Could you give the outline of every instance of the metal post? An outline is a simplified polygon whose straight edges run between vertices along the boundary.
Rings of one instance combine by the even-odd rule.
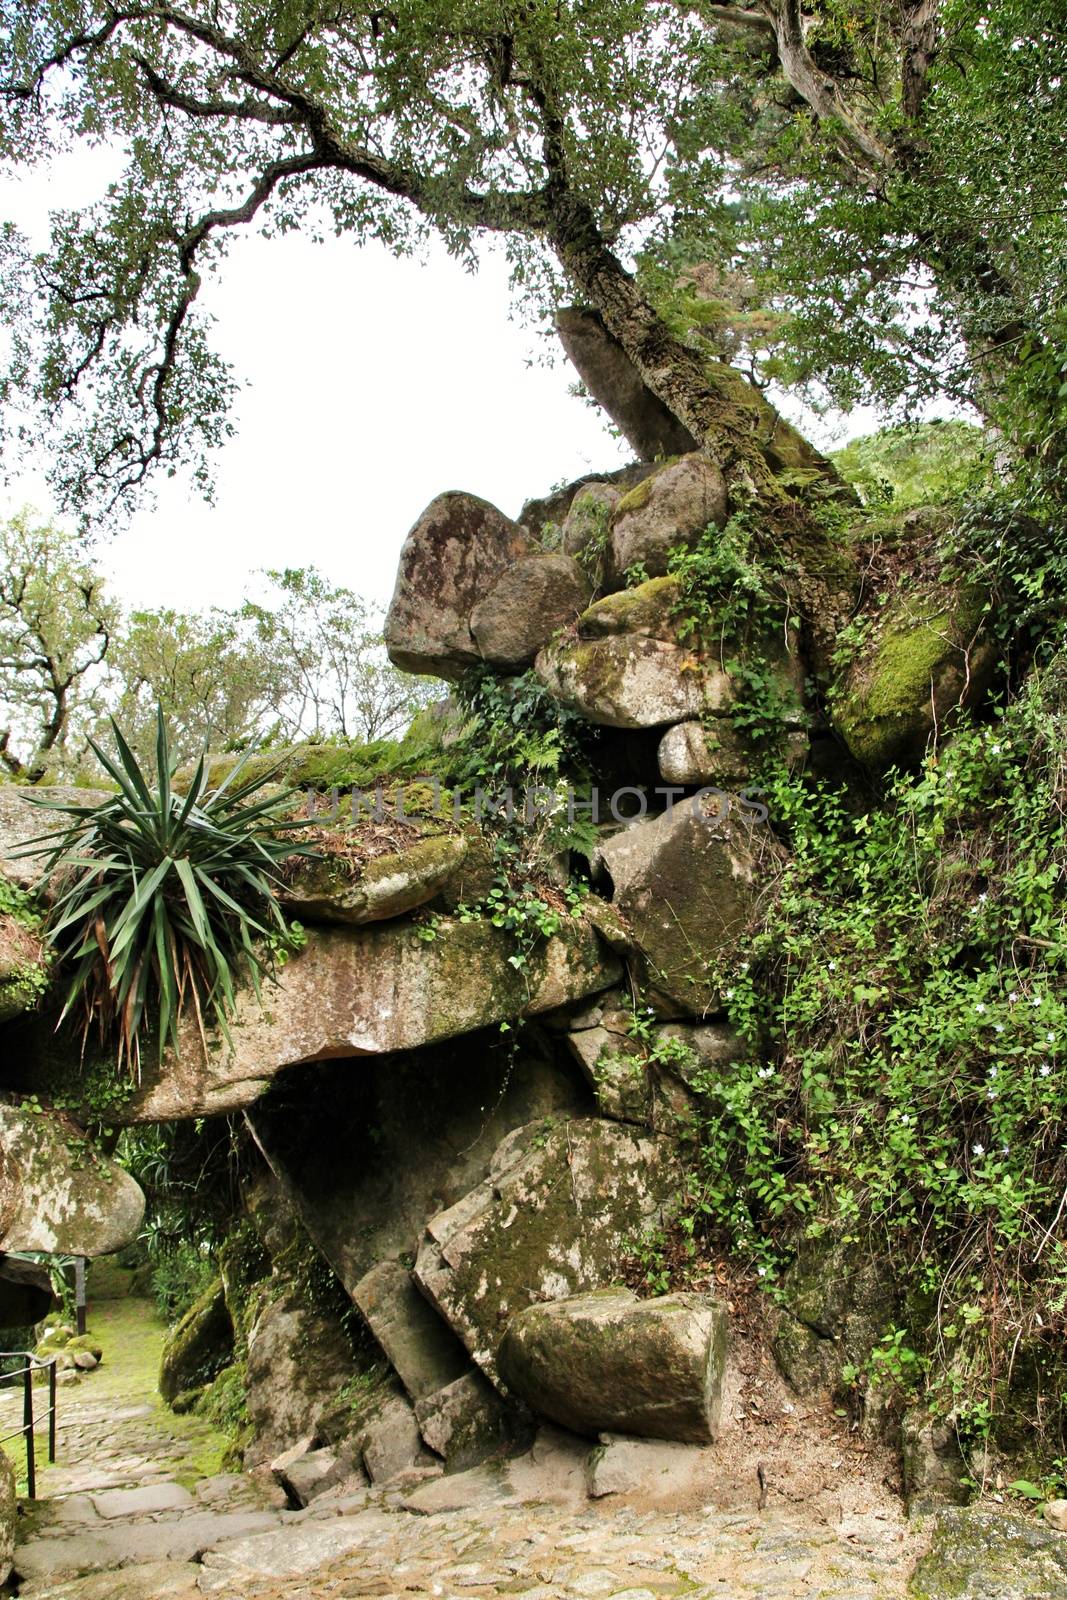
[[[57,1393],[56,1362],[54,1358],[49,1365],[49,1424],[48,1447],[48,1460],[50,1464],[54,1464],[56,1459],[56,1420],[57,1408],[56,1403]]]
[[[79,1256],[75,1258],[75,1301],[77,1330],[78,1336],[86,1334],[86,1261],[84,1257]]]
[[[27,1365],[24,1374],[24,1430],[26,1445],[27,1469],[27,1497],[32,1501],[36,1496],[35,1444],[34,1433],[34,1420],[32,1386],[33,1371],[31,1365]]]

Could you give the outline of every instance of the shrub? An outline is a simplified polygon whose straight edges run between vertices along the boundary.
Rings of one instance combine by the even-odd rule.
[[[225,1032],[239,978],[246,975],[259,994],[261,976],[274,970],[276,954],[287,947],[290,932],[274,897],[278,862],[295,851],[282,812],[285,796],[261,793],[271,773],[243,777],[243,759],[217,788],[209,790],[202,758],[184,796],[172,790],[174,769],[161,710],[157,717],[156,772],[152,787],[114,721],[117,761],[94,744],[94,751],[118,790],[100,803],[40,802],[70,819],[59,835],[44,835],[31,842],[29,852],[45,857],[45,872],[60,872],[60,888],[46,923],[45,936],[70,974],[61,1017],[80,1010],[84,1037],[96,1026],[102,1040],[115,1039],[119,1062],[139,1079],[141,1039],[153,1012],[156,1047],[179,1046],[179,1017],[191,1007],[202,1033],[206,1014]]]

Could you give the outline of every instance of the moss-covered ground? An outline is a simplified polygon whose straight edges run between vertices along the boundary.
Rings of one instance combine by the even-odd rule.
[[[35,1388],[38,1499],[68,1491],[74,1478],[91,1467],[101,1439],[97,1429],[82,1422],[83,1413],[113,1413],[119,1420],[109,1446],[119,1444],[124,1451],[166,1466],[168,1477],[186,1487],[226,1469],[232,1440],[206,1419],[195,1415],[178,1416],[166,1409],[157,1388],[161,1351],[167,1328],[147,1299],[125,1297],[98,1301],[90,1307],[87,1330],[103,1351],[102,1364],[70,1384],[60,1384],[57,1393],[58,1448],[56,1465],[47,1465],[47,1390],[42,1385]],[[21,1390],[0,1394],[0,1433],[9,1432],[21,1422]],[[25,1452],[20,1438],[3,1445],[17,1466],[20,1495],[25,1493]]]

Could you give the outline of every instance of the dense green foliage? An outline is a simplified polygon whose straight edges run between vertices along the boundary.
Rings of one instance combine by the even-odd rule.
[[[991,478],[985,435],[977,426],[961,421],[935,421],[917,425],[891,427],[851,441],[833,454],[834,463],[841,475],[858,489],[866,505],[908,509],[957,500]]]
[[[934,1404],[972,1433],[1019,1420],[1059,1440],[1067,1421],[1055,1368],[1067,1323],[1067,1251],[1059,1224],[1067,1175],[1061,1132],[1067,1095],[1067,894],[1067,791],[1063,763],[1067,717],[1067,660],[1062,655],[988,726],[961,731],[921,773],[893,777],[875,809],[858,809],[844,794],[809,779],[780,777],[766,798],[791,853],[768,909],[741,962],[722,975],[730,1017],[753,1050],[731,1073],[706,1076],[691,1225],[721,1227],[740,1256],[770,1281],[790,1258],[798,1232],[853,1238],[859,1248],[891,1259],[901,1282],[901,1321],[916,1358],[911,1387],[924,1380]]]
[[[274,898],[278,862],[297,848],[286,830],[296,826],[281,815],[285,797],[263,792],[265,776],[246,777],[239,762],[217,789],[209,789],[201,759],[184,795],[173,791],[174,767],[162,711],[158,711],[155,783],[151,785],[115,724],[116,760],[94,745],[99,761],[118,788],[114,796],[97,803],[49,802],[47,808],[70,820],[61,831],[34,844],[47,872],[64,874],[44,929],[66,973],[63,1016],[78,1011],[85,1036],[94,1030],[117,1047],[118,1063],[139,1079],[142,1037],[152,1034],[158,1051],[179,1047],[179,1023],[184,1012],[213,1019],[225,1031],[241,978],[257,988],[293,935]]]
[[[676,331],[729,360],[751,360],[762,375],[844,408],[873,402],[899,415],[947,397],[995,419],[1012,448],[1061,489],[1067,367],[1064,312],[1067,223],[1062,181],[1067,97],[1067,38],[1059,5],[961,0],[886,8],[879,0],[840,0],[806,7],[802,41],[785,42],[790,7],[771,0],[758,7],[708,6],[709,38],[701,90],[691,109],[687,157],[669,177],[677,205],[643,265],[649,287]],[[734,181],[729,194],[699,184],[699,157],[709,146],[726,154]]]

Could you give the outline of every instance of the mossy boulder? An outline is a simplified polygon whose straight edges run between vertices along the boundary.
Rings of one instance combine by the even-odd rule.
[[[896,1430],[882,1392],[865,1377],[873,1350],[900,1315],[900,1292],[890,1261],[853,1240],[830,1235],[804,1241],[781,1286],[782,1312],[772,1345],[779,1368],[796,1392],[805,1395],[823,1391],[862,1403],[865,1430],[875,1434]],[[842,1374],[847,1365],[859,1371],[858,1388],[848,1389]]]
[[[525,528],[536,537],[544,549],[552,546],[555,531],[564,527],[570,510],[584,489],[591,487],[609,486],[620,495],[654,469],[650,463],[634,462],[627,466],[603,473],[587,474],[552,491],[546,496],[531,498],[524,503],[517,520]],[[574,555],[575,551],[565,546],[566,553]]]
[[[537,656],[536,673],[555,698],[596,725],[618,728],[647,728],[727,712],[736,700],[730,677],[716,661],[703,659],[693,651],[644,634],[625,633],[590,639],[569,640],[546,648]]]
[[[626,491],[624,486],[605,481],[596,481],[583,486],[573,498],[562,528],[562,546],[565,553],[575,559],[596,591],[613,588],[620,580],[613,566],[610,532],[611,515],[615,506]]]
[[[91,1145],[83,1130],[64,1114],[44,1111],[36,1101],[0,1095],[0,1248],[7,1251],[55,1253],[93,1257],[113,1253],[136,1239],[143,1218],[145,1201],[140,1188],[127,1173]]]
[[[537,674],[556,698],[594,723],[617,728],[646,728],[699,720],[723,720],[737,707],[745,690],[734,682],[724,662],[743,652],[733,646],[724,649],[721,630],[710,624],[703,639],[686,631],[688,617],[678,579],[666,574],[605,596],[590,605],[578,618],[577,637],[567,637],[541,651],[536,663]],[[776,628],[745,647],[747,660],[762,663],[779,702],[784,726],[804,726],[805,669],[799,655],[795,630],[786,637]]]
[[[471,629],[471,615],[477,605],[516,562],[538,554],[538,546],[527,530],[475,495],[451,491],[437,497],[416,521],[401,550],[395,587],[383,634],[391,661],[403,670],[454,679],[482,660],[482,653]]]
[[[254,1441],[246,1455],[246,1466],[257,1466],[272,1459],[308,1435],[318,1433],[324,1420],[336,1407],[338,1394],[356,1371],[352,1349],[342,1328],[296,1290],[287,1290],[277,1299],[267,1302],[249,1332],[247,1353],[245,1403],[254,1431]]]
[[[644,1229],[661,1219],[682,1181],[674,1142],[613,1122],[580,1118],[554,1127],[535,1124],[514,1130],[495,1153],[487,1181],[429,1222],[416,1259],[415,1278],[491,1381],[498,1382],[497,1353],[510,1320],[533,1303],[567,1298],[620,1282],[624,1254]]]
[[[764,753],[745,732],[734,727],[727,718],[679,723],[666,730],[660,741],[657,757],[660,774],[665,783],[682,786],[712,785],[731,790],[745,786],[758,768]],[[796,730],[784,733],[782,754],[790,767],[801,765],[809,751],[809,737],[804,731]]]
[[[603,597],[587,608],[578,619],[578,634],[581,639],[595,639],[621,634],[636,634],[679,644],[677,614],[681,594],[678,578],[669,575],[654,578]]]
[[[200,1389],[211,1382],[233,1359],[234,1331],[221,1280],[217,1278],[202,1294],[169,1334],[162,1353],[158,1390],[168,1404],[185,1391]]]
[[[285,909],[303,921],[359,925],[394,919],[426,904],[443,891],[461,870],[469,846],[463,834],[440,834],[415,840],[401,850],[372,858],[353,871],[342,858],[325,855],[305,860],[297,858],[292,872],[279,896]]]
[[[638,820],[600,844],[596,867],[611,878],[615,905],[623,915],[645,963],[647,984],[689,1014],[700,1017],[720,1008],[714,973],[724,958],[730,958],[754,913],[758,888],[758,860],[774,847],[755,811],[729,799],[698,795],[677,805],[660,817]]]
[[[983,631],[988,596],[976,585],[940,586],[909,594],[906,587],[891,600],[832,697],[832,721],[855,759],[875,771],[920,760],[933,735],[947,731],[960,711],[977,703],[989,688],[995,671],[996,648]]]
[[[465,1374],[415,1404],[415,1415],[424,1443],[445,1462],[448,1473],[461,1472],[490,1458],[513,1455],[533,1442],[533,1428],[526,1408],[507,1403],[479,1372],[471,1367]]]
[[[968,1469],[961,1451],[956,1428],[949,1421],[931,1417],[923,1406],[915,1405],[906,1412],[901,1422],[901,1450],[905,1495],[909,1514],[915,1515],[945,1506],[966,1504],[970,1498]]]
[[[728,517],[728,499],[725,477],[716,463],[701,453],[692,453],[666,463],[616,503],[612,520],[612,553],[615,570],[624,573],[636,564],[652,577],[666,573],[671,549],[694,545],[710,526],[723,527]]]
[[[627,1290],[612,1289],[528,1308],[511,1320],[500,1348],[498,1365],[505,1383],[537,1413],[576,1433],[618,1433],[701,1444],[713,1443],[718,1431],[727,1344],[726,1307],[694,1295],[670,1295],[642,1301]]]
[[[503,672],[520,672],[532,664],[539,649],[556,631],[572,625],[590,600],[591,583],[580,565],[564,552],[551,552],[519,559],[510,565],[487,594],[472,608],[469,626],[483,660]]]
[[[919,1562],[908,1585],[909,1600],[1052,1600],[1067,1593],[1067,1538],[1025,1516],[977,1507],[945,1510],[937,1515],[930,1550]]]

